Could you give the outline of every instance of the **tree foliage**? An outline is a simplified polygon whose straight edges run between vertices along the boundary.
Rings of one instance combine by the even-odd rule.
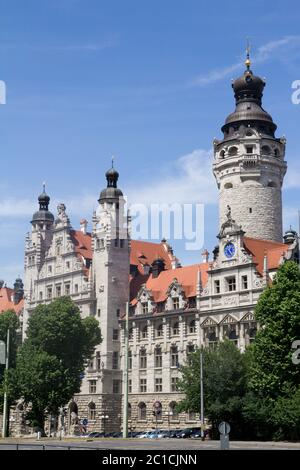
[[[46,413],[57,413],[59,407],[65,405],[72,397],[76,393],[80,392],[81,375],[87,362],[93,354],[95,346],[100,343],[101,337],[98,322],[93,316],[81,319],[78,307],[67,296],[53,301],[50,305],[39,305],[32,314],[29,320],[26,339],[21,348],[17,358],[16,377],[19,394],[27,404],[31,404],[31,409],[29,417],[34,425],[43,428],[44,420]]]

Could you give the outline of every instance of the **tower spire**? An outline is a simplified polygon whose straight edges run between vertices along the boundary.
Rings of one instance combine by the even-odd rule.
[[[250,71],[251,62],[250,57],[251,46],[250,43],[249,38],[247,38],[246,55],[246,59],[245,64],[248,72],[249,71]]]

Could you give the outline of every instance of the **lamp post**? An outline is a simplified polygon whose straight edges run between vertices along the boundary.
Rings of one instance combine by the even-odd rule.
[[[125,329],[125,333],[124,366],[124,381],[123,379],[124,387],[124,391],[123,424],[123,438],[128,438],[128,374],[129,358],[128,354],[129,342],[129,302],[126,302],[126,314]]]
[[[103,426],[104,438],[105,436],[105,424],[106,420],[110,417],[107,415],[102,415],[101,418],[103,421]]]
[[[201,438],[203,442],[204,440],[204,407],[203,380],[203,354],[204,353],[200,352],[200,404],[201,424]]]
[[[168,415],[168,426],[169,438],[170,436],[170,417],[174,416],[173,415],[173,412],[172,411],[167,411],[169,412],[166,412],[167,417]]]
[[[7,428],[8,408],[8,403],[7,388],[7,384],[5,384],[4,398],[3,409],[3,423],[2,436],[4,439],[7,435]],[[5,370],[8,371],[9,365],[9,358],[10,338],[10,329],[8,328],[7,332],[6,351],[5,366]]]

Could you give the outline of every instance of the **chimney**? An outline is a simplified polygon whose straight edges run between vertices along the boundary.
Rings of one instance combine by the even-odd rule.
[[[86,219],[82,219],[80,222],[80,229],[83,234],[86,234],[87,233],[87,229],[88,221]]]
[[[202,262],[204,263],[208,263],[209,259],[209,253],[207,249],[205,249],[202,253]]]
[[[162,271],[164,271],[165,267],[164,259],[158,258],[157,259],[153,261],[152,266],[152,276],[153,278],[157,278]]]

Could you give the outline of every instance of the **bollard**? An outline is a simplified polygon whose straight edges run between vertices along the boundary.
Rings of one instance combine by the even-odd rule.
[[[37,440],[40,440],[41,438],[41,432],[38,432],[37,435]]]
[[[220,423],[218,428],[220,433],[220,449],[223,450],[228,450],[230,447],[229,442],[229,434],[231,429],[229,423],[225,422],[221,422],[223,423]]]

